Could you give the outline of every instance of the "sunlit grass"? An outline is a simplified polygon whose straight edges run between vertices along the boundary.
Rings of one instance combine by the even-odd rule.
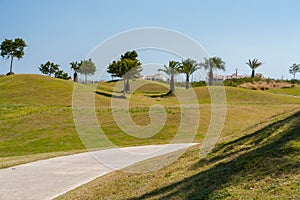
[[[72,114],[72,98],[73,82],[61,80],[39,75],[16,75],[0,77],[0,157],[28,156],[43,153],[81,151],[85,149],[77,133]],[[137,125],[144,126],[150,124],[149,110],[150,106],[159,104],[163,106],[168,116],[164,126],[160,132],[151,137],[143,139],[130,136],[118,127],[112,115],[111,106],[111,101],[116,99],[109,97],[117,82],[105,82],[99,83],[97,90],[104,92],[109,96],[95,93],[95,100],[96,114],[102,129],[108,138],[117,146],[126,146],[169,143],[177,132],[181,119],[180,103],[176,95],[185,94],[185,88],[177,88],[174,96],[151,98],[148,94],[162,94],[168,91],[168,85],[156,82],[136,80],[131,82],[132,88],[143,85],[127,95],[127,99],[117,99],[121,102],[129,100],[129,114]],[[227,114],[222,133],[221,142],[240,136],[247,128],[260,124],[272,117],[296,109],[300,103],[300,99],[257,91],[226,87],[227,105]],[[211,119],[210,92],[219,92],[219,87],[199,87],[194,89],[200,109],[200,120],[193,123],[198,123],[199,127],[195,135],[194,142],[201,142],[206,134]],[[80,85],[80,87],[90,87]]]

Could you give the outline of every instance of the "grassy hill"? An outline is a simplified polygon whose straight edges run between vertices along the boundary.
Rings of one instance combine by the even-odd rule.
[[[14,75],[1,77],[0,78],[0,167],[4,167],[33,160],[81,151],[85,149],[76,131],[72,114],[72,98],[73,82],[39,75]],[[112,92],[117,82],[104,82],[99,84],[97,89],[99,93],[95,94],[96,102],[96,112],[101,127],[109,139],[118,146],[125,146],[168,143],[176,133],[180,124],[181,112],[176,96],[152,98],[152,94],[159,95],[168,92],[168,85],[149,81],[132,80],[132,89],[137,84],[144,84],[131,95],[129,112],[135,123],[142,126],[150,123],[149,112],[149,105],[160,104],[164,106],[168,117],[165,125],[159,133],[149,138],[141,139],[130,136],[122,131],[117,125],[111,113],[111,104]],[[266,92],[227,87],[226,91],[227,99],[227,115],[220,141],[226,141],[236,138],[256,127],[261,127],[267,124],[269,120],[288,112],[292,111],[299,107],[300,99]],[[194,142],[201,142],[206,134],[210,120],[211,112],[209,88],[205,87],[194,88],[198,100],[201,114],[197,133]],[[184,88],[177,88],[176,93],[184,92]],[[213,89],[218,92],[218,87]],[[118,93],[121,88],[117,88]]]
[[[141,174],[131,174],[120,171],[114,172],[95,180],[61,196],[56,199],[128,199],[132,200],[149,199],[300,199],[300,134],[300,113],[299,111],[279,119],[268,125],[249,134],[243,135],[235,139],[224,142],[216,146],[214,150],[204,159],[199,159],[199,147],[194,147],[189,150],[179,159],[172,164],[158,171]],[[151,167],[152,162],[146,161],[130,167],[132,168],[140,168],[146,170]],[[169,158],[171,155],[156,158],[156,164]]]

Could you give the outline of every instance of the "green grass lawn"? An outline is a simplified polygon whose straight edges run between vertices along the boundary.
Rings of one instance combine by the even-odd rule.
[[[279,94],[274,91],[268,92],[226,87],[227,110],[225,123],[217,146],[206,159],[199,159],[199,147],[193,147],[173,164],[158,171],[145,174],[131,174],[120,172],[113,172],[60,197],[60,199],[195,199],[239,199],[243,196],[247,199],[288,199],[299,199],[299,153],[300,149],[299,138],[299,120],[300,99],[280,94],[297,94],[298,88],[285,90]],[[76,131],[72,113],[72,91],[74,86],[72,82],[39,75],[14,75],[0,77],[0,168],[6,167],[41,159],[86,151]],[[95,96],[96,114],[99,122],[107,137],[116,145],[121,147],[126,146],[169,143],[179,128],[181,112],[176,95],[164,96],[168,89],[168,85],[149,81],[132,81],[132,89],[142,83],[143,85],[135,90],[130,97],[130,106],[129,113],[136,124],[143,126],[150,123],[149,112],[149,106],[156,104],[164,106],[167,116],[166,124],[159,133],[151,137],[143,139],[130,136],[121,130],[117,125],[112,115],[111,101],[115,94],[120,96],[121,88],[116,88],[117,93],[112,93],[117,82],[104,82],[99,84]],[[199,127],[194,138],[194,142],[202,142],[207,131],[211,116],[210,94],[218,95],[222,88],[218,87],[199,87],[194,89],[200,109]],[[146,161],[131,167],[151,167],[151,162]],[[185,94],[185,89],[176,87],[176,94]],[[168,159],[171,155],[166,155],[156,159],[159,163],[163,159]],[[79,87],[91,87],[78,84]]]
[[[158,171],[141,174],[132,174],[120,171],[114,172],[99,178],[61,196],[56,199],[128,199],[132,200],[149,199],[300,199],[300,153],[300,111],[295,112],[272,120],[271,124],[244,135],[242,134],[237,138],[223,142],[216,146],[212,152],[204,159],[199,159],[199,147],[192,147],[182,156],[172,164]],[[146,170],[150,168],[153,163],[157,164],[162,163],[173,155],[169,155],[150,160],[153,162],[145,161],[130,167],[134,169],[138,168]]]
[[[0,167],[5,167],[34,160],[65,154],[84,151],[85,149],[76,131],[72,115],[72,98],[73,82],[39,75],[15,75],[1,77],[0,79]],[[168,143],[177,132],[180,121],[181,112],[176,96],[152,98],[148,94],[162,94],[168,91],[168,85],[149,81],[136,80],[131,82],[133,88],[142,83],[144,84],[131,95],[130,102],[130,114],[134,122],[142,126],[150,123],[148,109],[152,104],[161,104],[166,108],[167,120],[162,130],[152,137],[144,139],[135,138],[123,132],[117,125],[111,113],[111,95],[117,82],[104,82],[99,84],[96,90],[101,93],[95,94],[96,112],[99,122],[107,137],[117,146],[126,146]],[[299,108],[300,99],[266,92],[227,87],[226,91],[227,99],[227,115],[220,141],[225,141],[238,137],[245,131],[254,126],[262,126],[269,119]],[[194,142],[201,142],[206,134],[211,117],[210,90],[206,87],[199,87],[194,89],[197,96],[200,109],[200,116],[199,127]],[[176,93],[186,92],[183,88],[177,88]],[[218,92],[218,86],[213,90]]]
[[[277,94],[291,95],[294,96],[300,96],[300,86],[295,86],[297,87],[285,88],[278,88],[270,90],[269,91],[269,92]]]

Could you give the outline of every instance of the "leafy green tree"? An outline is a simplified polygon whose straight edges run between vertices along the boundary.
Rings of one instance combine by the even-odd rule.
[[[54,74],[59,70],[59,66],[58,64],[54,64],[53,62],[48,61],[44,64],[41,64],[39,68],[38,66],[38,68],[42,73],[47,75],[50,76],[53,74]]]
[[[123,56],[122,54],[120,59],[109,64],[107,71],[107,72],[111,74],[112,77],[116,77],[123,78],[124,83],[123,94],[125,97],[126,93],[126,92],[130,91],[130,85],[129,80],[131,79],[140,77],[140,74],[142,70],[141,64],[139,60],[137,59],[138,55],[136,51],[128,51]]]
[[[96,66],[94,62],[93,62],[91,58],[90,59],[81,61],[79,64],[78,74],[79,73],[83,75],[85,75],[85,83],[87,83],[87,76],[91,76],[91,75],[95,74],[96,70]]]
[[[209,85],[212,86],[213,84],[213,71],[216,70],[221,70],[225,71],[225,62],[219,57],[213,57],[206,59],[205,57],[204,62],[199,65],[202,66],[207,70],[208,70]]]
[[[255,76],[255,69],[262,65],[263,63],[261,62],[257,59],[250,60],[249,58],[248,62],[245,63],[252,69],[251,78],[254,78]]]
[[[184,73],[186,76],[186,89],[189,89],[190,85],[190,80],[189,80],[191,75],[197,70],[200,68],[196,61],[189,58],[187,59],[182,61],[181,65],[179,66],[178,70],[180,73]]]
[[[2,43],[0,47],[2,57],[8,59],[10,58],[11,59],[10,68],[10,72],[7,74],[13,74],[12,68],[13,66],[13,59],[15,58],[19,59],[23,58],[24,54],[24,48],[27,46],[24,40],[20,38],[17,38],[13,40],[5,39]]]
[[[175,76],[179,73],[178,69],[180,65],[180,63],[176,61],[169,61],[169,63],[167,67],[165,64],[163,69],[158,69],[159,72],[163,72],[169,76],[170,78],[170,82],[169,80],[170,86],[170,90],[171,92],[175,92]]]
[[[69,77],[68,73],[64,72],[63,70],[59,69],[59,65],[58,64],[54,64],[53,62],[48,61],[44,64],[41,64],[38,68],[42,73],[47,75],[50,76],[53,74],[55,78],[65,79],[66,80],[70,79],[70,75]]]
[[[293,75],[293,79],[295,79],[296,73],[299,72],[300,72],[300,64],[298,64],[294,63],[291,67],[290,65],[289,73]]]
[[[67,74],[69,73],[67,73],[62,70],[58,69],[54,74],[55,78],[63,79],[68,80],[70,79],[70,76]]]
[[[71,67],[71,70],[73,70],[73,80],[74,82],[78,82],[78,72],[80,68],[80,66],[78,62],[72,62],[70,63]]]

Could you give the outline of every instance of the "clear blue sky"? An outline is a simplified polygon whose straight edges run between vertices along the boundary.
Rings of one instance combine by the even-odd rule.
[[[129,29],[145,27],[159,27],[171,29],[181,32],[194,39],[206,49],[210,56],[220,56],[226,63],[227,72],[219,72],[219,74],[232,74],[237,67],[240,74],[250,74],[250,70],[245,63],[249,58],[257,58],[265,64],[256,70],[268,77],[279,78],[284,74],[284,78],[292,78],[287,69],[294,63],[300,63],[300,1],[296,0],[227,0],[196,0],[192,1],[186,0],[182,1],[170,0],[83,0],[0,0],[1,18],[0,40],[22,37],[28,44],[24,58],[19,61],[15,60],[13,69],[17,73],[40,73],[36,67],[48,60],[60,64],[64,70],[69,72],[69,61],[84,59],[95,46],[110,36]],[[0,74],[8,73],[9,68],[9,60],[0,59]]]

